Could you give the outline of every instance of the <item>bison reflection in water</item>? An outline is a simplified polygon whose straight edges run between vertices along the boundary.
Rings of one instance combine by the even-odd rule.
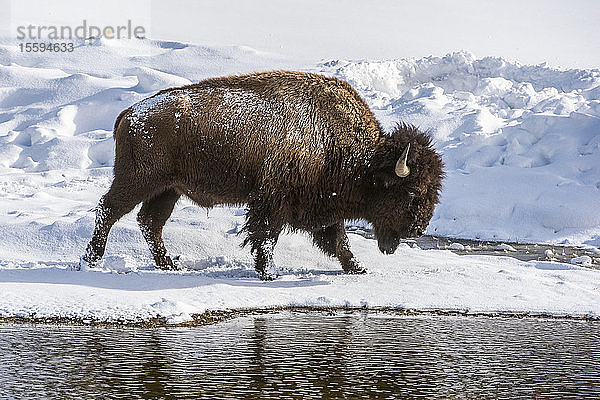
[[[315,244],[327,254],[338,258],[345,273],[361,273],[363,269],[352,254],[344,228],[344,220],[363,219],[371,222],[381,252],[393,253],[402,238],[422,235],[433,213],[441,186],[443,166],[440,156],[432,149],[430,138],[413,127],[399,123],[391,133],[384,132],[366,104],[348,83],[335,78],[308,73],[276,71],[210,79],[192,85],[164,90],[122,111],[115,123],[116,156],[112,186],[98,206],[95,231],[81,262],[93,268],[103,255],[109,230],[117,220],[143,202],[137,219],[158,268],[173,269],[174,265],[163,244],[162,229],[180,196],[186,196],[202,207],[247,204],[246,222],[243,229],[247,234],[244,244],[250,244],[258,274],[263,279],[273,278],[272,251],[283,228],[310,232]]]

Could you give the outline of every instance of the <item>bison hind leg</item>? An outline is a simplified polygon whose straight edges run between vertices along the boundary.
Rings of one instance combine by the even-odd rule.
[[[346,234],[343,221],[341,221],[334,224],[311,232],[314,244],[320,248],[324,253],[332,257],[337,257],[345,273],[352,274],[362,274],[366,272],[365,268],[356,260],[352,252],[350,251],[348,238]]]
[[[149,247],[157,267],[161,269],[177,269],[172,260],[168,255],[163,241],[162,234],[163,227],[173,211],[174,207],[180,196],[174,189],[169,189],[144,202],[138,214],[137,219],[142,233]]]
[[[96,217],[94,233],[88,245],[85,253],[81,258],[79,268],[84,267],[95,267],[104,254],[109,233],[113,225],[122,217],[129,212],[146,197],[146,193],[142,193],[138,191],[131,190],[131,186],[123,180],[115,179],[109,190],[101,199],[96,209]]]

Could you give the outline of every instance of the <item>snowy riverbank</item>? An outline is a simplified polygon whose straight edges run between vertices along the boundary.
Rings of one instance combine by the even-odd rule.
[[[292,69],[333,74],[350,82],[365,98],[385,127],[403,119],[431,132],[448,170],[440,203],[427,233],[455,237],[600,246],[600,90],[600,70],[557,70],[541,66],[518,65],[499,58],[479,58],[461,51],[444,57],[382,61],[326,61],[309,65],[242,47],[215,48],[173,42],[135,41],[101,41],[65,54],[23,54],[9,40],[0,44],[0,316],[48,316],[133,321],[162,315],[177,322],[208,309],[256,308],[276,306],[371,307],[551,313],[557,315],[600,316],[600,271],[554,262],[522,262],[509,257],[457,256],[447,251],[400,248],[392,257],[380,254],[374,241],[350,234],[352,247],[371,273],[363,276],[344,276],[336,262],[321,255],[302,234],[284,235],[274,254],[283,276],[275,282],[257,281],[248,250],[238,247],[244,238],[236,234],[243,221],[243,208],[216,208],[208,212],[182,200],[165,228],[165,242],[173,254],[182,254],[183,273],[153,272],[150,257],[132,213],[117,224],[110,236],[104,270],[76,272],[70,270],[82,253],[94,227],[93,207],[110,185],[113,153],[112,126],[119,111],[160,89],[221,75],[271,69]]]

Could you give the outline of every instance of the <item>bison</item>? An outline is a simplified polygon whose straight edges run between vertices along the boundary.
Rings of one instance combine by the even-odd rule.
[[[257,272],[262,279],[273,279],[273,249],[283,228],[309,232],[315,245],[328,255],[337,258],[346,274],[365,272],[350,251],[344,220],[366,220],[372,224],[379,248],[384,253],[393,253],[403,238],[422,235],[432,216],[441,188],[443,165],[441,158],[432,148],[430,137],[409,125],[399,124],[389,133],[385,133],[367,105],[347,81],[312,73],[274,71],[209,79],[191,85],[164,90],[131,106],[118,116],[114,128],[116,150],[113,185],[98,203],[95,232],[80,263],[94,267],[103,255],[109,231],[115,222],[143,201],[137,219],[158,268],[171,269],[175,267],[163,244],[162,229],[180,196],[186,196],[203,208],[218,205],[246,205],[246,220],[242,230],[248,234],[243,245],[250,244]]]

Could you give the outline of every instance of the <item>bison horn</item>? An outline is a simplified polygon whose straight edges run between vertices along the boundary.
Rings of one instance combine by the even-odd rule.
[[[410,143],[409,143],[399,159],[398,160],[395,167],[395,172],[397,176],[403,178],[409,175],[410,171],[409,167],[407,165],[407,160],[408,154],[410,147]]]

